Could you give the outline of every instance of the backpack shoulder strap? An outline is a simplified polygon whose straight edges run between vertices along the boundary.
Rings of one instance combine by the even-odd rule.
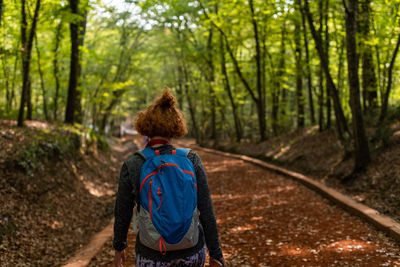
[[[138,151],[134,153],[140,156],[145,160],[149,159],[155,156],[156,156],[156,154],[154,150],[149,147],[146,148],[142,150],[138,150]]]
[[[191,150],[192,149],[184,148],[176,148],[176,155],[185,156],[186,158],[188,154]]]

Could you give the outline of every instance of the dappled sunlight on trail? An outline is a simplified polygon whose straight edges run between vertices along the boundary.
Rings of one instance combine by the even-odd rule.
[[[115,188],[113,191],[113,185],[109,183],[106,182],[102,183],[98,181],[94,180],[95,181],[90,181],[88,178],[83,175],[79,174],[76,167],[72,162],[71,165],[71,169],[76,178],[82,183],[87,191],[92,195],[96,197],[110,196],[115,194]]]
[[[336,266],[341,265],[346,266],[377,266],[384,264],[399,262],[400,254],[399,247],[389,242],[381,235],[359,220],[333,205],[312,191],[289,179],[242,161],[200,152],[205,167],[207,171],[222,244],[225,256],[232,266]],[[390,251],[392,258],[378,249],[384,247],[386,252]]]
[[[342,240],[340,241],[334,242],[330,244],[326,247],[326,250],[332,250],[342,252],[351,252],[355,250],[362,250],[369,249],[369,250],[373,249],[377,249],[377,246],[374,245],[370,242],[366,242],[358,240]]]
[[[232,159],[200,151],[196,151],[201,157],[207,173],[223,251],[226,259],[233,267],[260,266],[400,266],[400,247],[389,240],[383,235],[355,217],[350,215],[305,187],[289,179],[237,159]],[[100,257],[109,264],[91,266],[112,266],[112,249],[110,241]],[[128,266],[134,262],[134,248],[135,236],[129,233]]]

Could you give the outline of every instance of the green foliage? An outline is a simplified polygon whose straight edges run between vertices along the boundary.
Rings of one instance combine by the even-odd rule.
[[[89,147],[93,146],[94,145],[99,149],[102,151],[109,151],[110,148],[107,142],[104,138],[104,137],[100,135],[95,131],[91,129],[89,131],[89,136],[86,141],[86,146]]]
[[[17,155],[14,161],[14,166],[26,172],[28,176],[33,176],[35,170],[42,167],[45,161],[74,155],[80,147],[80,136],[74,132],[70,132],[58,131],[54,132],[48,130],[44,130],[33,133],[28,132],[30,142],[27,144],[18,148]]]
[[[200,137],[207,138],[214,127],[217,131],[217,137],[233,139],[235,135],[235,119],[232,105],[225,87],[222,73],[221,58],[223,53],[226,62],[225,66],[234,101],[245,138],[257,139],[259,125],[256,105],[250,93],[245,87],[237,71],[237,67],[257,97],[256,45],[253,21],[257,24],[260,41],[262,73],[262,92],[265,96],[267,135],[283,133],[296,128],[296,78],[294,32],[295,22],[301,21],[301,14],[293,1],[277,0],[254,0],[254,17],[247,0],[222,1],[210,0],[137,0],[133,1],[121,1],[106,5],[100,1],[81,1],[80,9],[88,11],[86,31],[81,53],[82,66],[80,84],[84,124],[96,131],[81,137],[82,142],[95,143],[103,149],[107,146],[96,133],[109,133],[112,127],[133,116],[151,102],[164,86],[169,86],[177,97],[180,106],[184,112],[192,135],[196,135],[195,124]],[[69,22],[81,22],[85,17],[70,13],[68,2],[49,0],[42,5],[39,18],[36,43],[32,53],[31,70],[32,97],[34,118],[43,119],[45,100],[52,121],[63,121],[69,80],[70,48]],[[6,1],[4,7],[0,30],[0,118],[16,118],[22,83],[20,49],[20,2]],[[372,46],[378,86],[378,101],[380,105],[387,83],[387,71],[399,31],[399,1],[374,0],[371,5],[371,30],[369,39],[359,39],[359,51]],[[320,12],[319,1],[310,1],[310,9],[318,31],[323,14],[327,12],[327,31],[320,29],[323,38],[329,37],[329,67],[338,89],[345,116],[351,118],[346,62],[344,9],[342,0],[330,0],[329,10]],[[310,104],[308,100],[304,39],[308,38],[313,103],[318,110],[318,96],[323,89],[322,112],[326,124],[328,114],[326,85],[323,76],[322,89],[319,82],[320,63],[313,39],[306,22],[306,32],[301,41],[303,59],[303,90],[306,124],[311,124]],[[390,99],[391,106],[399,106],[400,96],[398,85],[398,61],[394,70],[394,86]],[[277,125],[278,133],[273,132],[272,116],[274,103],[278,105]],[[379,104],[366,126],[376,125]],[[43,91],[39,68],[39,64],[43,74]],[[37,153],[33,147],[28,158]],[[28,6],[33,7],[34,1],[28,0]],[[239,66],[235,66],[232,56],[236,58]],[[57,80],[59,85],[58,95],[56,89]],[[215,126],[211,119],[215,115]],[[332,120],[335,113],[331,110]]]

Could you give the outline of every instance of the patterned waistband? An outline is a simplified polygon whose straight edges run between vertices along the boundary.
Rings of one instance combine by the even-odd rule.
[[[139,267],[170,267],[174,266],[175,267],[203,267],[205,263],[206,255],[206,249],[204,246],[202,249],[193,255],[182,259],[175,259],[171,261],[167,262],[156,261],[142,257],[141,255],[137,253],[136,256],[136,266]]]

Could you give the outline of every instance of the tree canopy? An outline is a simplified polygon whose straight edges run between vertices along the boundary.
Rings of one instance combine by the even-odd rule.
[[[400,1],[376,0],[266,0],[239,0],[227,1],[205,0],[135,0],[105,1],[71,0],[65,1],[43,0],[0,0],[0,117],[18,119],[19,125],[26,119],[41,119],[49,121],[85,124],[102,133],[108,133],[117,125],[148,105],[164,86],[170,87],[176,95],[180,107],[186,115],[191,135],[199,142],[210,139],[261,140],[307,126],[318,125],[320,131],[334,128],[345,151],[355,151],[356,170],[369,163],[368,143],[375,137],[366,134],[366,128],[374,127],[383,128],[389,122],[398,119],[400,113],[399,64],[396,60],[400,42],[399,11]]]

